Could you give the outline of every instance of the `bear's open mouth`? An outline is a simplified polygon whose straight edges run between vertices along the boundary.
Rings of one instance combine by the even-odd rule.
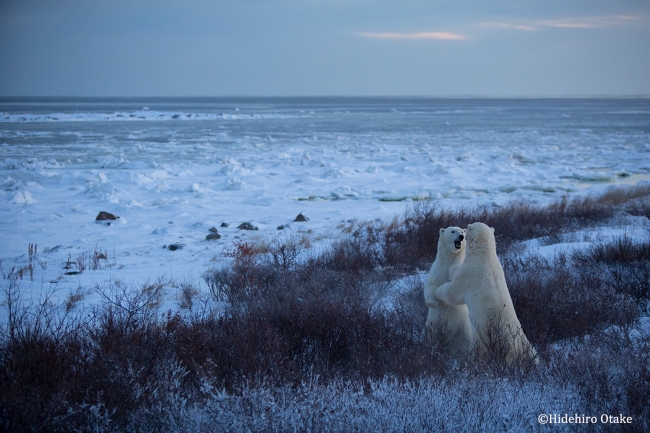
[[[461,243],[463,242],[459,240],[455,240],[457,241],[454,241],[454,245],[456,249],[460,249],[461,247]]]

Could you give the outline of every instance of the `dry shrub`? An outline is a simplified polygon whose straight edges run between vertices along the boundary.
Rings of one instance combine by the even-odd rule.
[[[619,292],[609,283],[606,275],[598,268],[576,266],[576,260],[561,253],[549,259],[539,256],[531,255],[507,257],[502,260],[507,282],[515,309],[527,336],[533,343],[546,343],[594,332],[612,324],[628,324],[638,316],[638,308],[633,299],[624,292]]]
[[[650,240],[646,239],[640,242],[634,240],[629,235],[624,235],[607,244],[600,243],[584,251],[576,251],[572,258],[576,266],[594,269],[601,273],[607,284],[611,286],[616,292],[629,295],[638,301],[650,298]]]
[[[650,196],[650,182],[640,182],[634,185],[618,185],[610,187],[602,194],[593,198],[595,200],[599,203],[610,206],[618,206],[635,199],[642,198]]]
[[[646,198],[645,199],[632,201],[627,204],[625,208],[626,212],[634,216],[640,216],[644,217],[648,220],[650,220],[650,199]],[[645,222],[648,224],[648,221]]]
[[[539,362],[539,357],[534,348],[522,346],[521,339],[526,337],[522,329],[513,327],[506,321],[506,317],[503,311],[493,317],[490,317],[485,328],[472,343],[472,347],[466,355],[466,364],[476,371],[488,371],[500,374],[518,372],[530,372]]]
[[[619,185],[610,187],[602,194],[593,198],[599,203],[612,207],[622,207],[628,214],[636,216],[643,216],[650,220],[650,182],[640,182],[635,185]]]
[[[388,374],[410,377],[444,368],[444,364],[430,364],[431,349],[420,345],[419,340],[422,323],[413,321],[401,311],[383,314],[374,312],[374,307],[388,283],[387,275],[380,270],[370,271],[366,243],[353,235],[351,241],[334,245],[331,251],[319,256],[309,256],[297,262],[291,249],[271,248],[271,258],[236,259],[232,267],[209,271],[204,278],[217,294],[220,300],[229,299],[229,307],[219,326],[220,338],[227,342],[214,346],[220,348],[208,355],[214,364],[213,372],[227,385],[258,375],[278,383],[300,383],[314,373],[323,378],[347,377],[360,380],[364,377],[381,377]]]
[[[451,398],[476,415],[499,423],[497,428],[521,431],[536,420],[504,419],[493,404],[492,385],[508,384],[501,396],[505,408],[526,401],[529,395],[554,396],[559,388],[569,403],[576,392],[584,413],[625,413],[639,420],[632,428],[647,431],[650,359],[648,336],[631,340],[631,325],[647,301],[648,243],[624,239],[583,252],[552,257],[504,255],[502,261],[517,314],[528,339],[536,345],[542,361],[537,369],[524,362],[504,366],[501,357],[476,358],[464,367],[445,356],[440,349],[421,342],[425,315],[420,284],[414,283],[389,309],[375,308],[390,283],[434,258],[439,228],[483,221],[496,228],[500,252],[510,250],[515,241],[591,225],[611,217],[615,211],[594,199],[565,200],[546,208],[517,201],[505,206],[452,211],[439,208],[435,203],[417,203],[399,224],[356,224],[350,233],[320,255],[305,252],[297,239],[270,243],[264,252],[242,243],[234,247],[231,266],[206,272],[205,279],[215,300],[226,306],[223,314],[160,314],[160,295],[168,283],[162,280],[136,288],[114,281],[110,287],[97,287],[101,302],[89,311],[78,311],[75,303],[58,309],[47,302],[20,307],[19,278],[5,272],[5,311],[12,311],[11,319],[0,327],[0,431],[192,431],[211,430],[200,422],[209,414],[232,431],[260,429],[271,416],[271,406],[254,410],[246,393],[259,392],[259,401],[269,402],[268,393],[284,389],[303,396],[318,377],[324,385],[320,389],[335,389],[335,383],[354,383],[363,389],[344,406],[356,409],[359,419],[389,413],[393,406],[370,413],[383,394],[367,379],[393,377],[397,384],[408,384],[423,376],[439,385],[447,407]],[[404,422],[412,432],[446,427],[441,418],[424,418],[420,427]],[[404,401],[421,395],[427,388],[410,387]],[[506,398],[519,389],[527,389],[514,403]],[[304,395],[304,408],[312,407],[316,397]],[[258,421],[240,417],[241,413],[258,413]],[[216,406],[230,410],[231,418],[223,418]],[[550,397],[540,403],[540,411],[555,401]],[[300,429],[308,430],[315,425],[305,420]],[[531,413],[533,406],[521,406],[524,411],[511,414]],[[289,428],[276,418],[276,430]],[[295,414],[295,406],[288,405],[287,413]],[[407,422],[411,412],[401,411]]]
[[[603,414],[617,414],[622,413],[633,418],[633,424],[625,426],[624,431],[646,432],[650,427],[650,405],[648,404],[650,396],[650,332],[646,329],[640,332],[629,327],[610,327],[584,338],[567,340],[557,344],[549,350],[548,361],[543,372],[548,378],[556,383],[575,384],[586,406],[580,409],[584,413]],[[621,425],[604,426],[604,431],[620,431]]]
[[[403,223],[386,232],[383,238],[382,246],[386,260],[383,264],[411,270],[417,267],[423,268],[423,263],[430,263],[435,257],[440,228],[451,226],[465,227],[469,224],[479,221],[495,228],[495,235],[499,254],[507,252],[515,242],[542,237],[555,236],[606,221],[614,216],[615,208],[603,204],[592,198],[578,198],[570,199],[566,197],[548,206],[536,205],[525,200],[514,200],[503,206],[494,206],[482,205],[472,208],[462,208],[454,211],[441,208],[437,202],[432,201],[415,203],[406,213]]]
[[[415,328],[422,327],[426,320],[428,313],[428,308],[424,302],[423,296],[424,286],[424,282],[420,277],[409,278],[407,289],[399,294],[396,298],[395,303],[396,307],[402,315],[408,322],[410,327]]]

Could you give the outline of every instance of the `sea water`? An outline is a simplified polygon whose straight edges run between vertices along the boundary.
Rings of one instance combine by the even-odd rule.
[[[25,262],[29,243],[37,244],[50,265],[41,278],[47,283],[82,285],[118,274],[135,279],[172,273],[198,276],[238,240],[260,241],[286,232],[318,239],[335,238],[342,226],[354,220],[389,218],[402,213],[413,200],[432,199],[448,206],[503,203],[520,198],[544,203],[566,195],[596,192],[616,183],[633,183],[650,178],[650,99],[466,99],[396,98],[311,98],[1,98],[0,103],[0,227],[3,236],[0,258],[5,269]],[[100,272],[66,277],[61,264],[87,250],[108,249],[115,266]],[[99,210],[120,215],[120,222],[109,226],[94,224]],[[205,241],[211,227],[219,229],[221,240]],[[244,221],[259,229],[253,232],[236,229]],[[293,221],[300,211],[310,220],[302,223]],[[183,246],[173,252],[163,247],[173,243]]]

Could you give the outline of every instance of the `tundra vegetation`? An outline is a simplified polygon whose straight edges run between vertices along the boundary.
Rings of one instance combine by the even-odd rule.
[[[101,301],[85,305],[83,289],[59,303],[52,302],[51,291],[43,289],[40,299],[26,300],[19,270],[2,270],[3,318],[0,328],[0,431],[417,431],[543,430],[536,417],[544,413],[596,416],[619,413],[634,418],[629,431],[649,431],[650,411],[650,187],[642,185],[613,188],[601,196],[563,199],[545,207],[522,200],[501,207],[481,206],[451,210],[430,202],[416,202],[399,220],[352,223],[342,236],[317,253],[290,235],[269,241],[264,247],[241,243],[232,246],[229,265],[206,270],[203,283],[159,280],[135,287],[116,280],[93,289]],[[527,336],[540,355],[538,367],[523,361],[507,366],[501,356],[471,356],[462,363],[421,339],[427,310],[422,298],[422,274],[435,258],[439,228],[466,225],[477,220],[495,228],[498,251],[515,308]],[[609,240],[595,239],[588,247],[543,255],[525,247],[525,241],[536,239],[547,245],[576,240],[591,228],[625,226],[632,221],[644,227],[645,236],[622,235]],[[160,309],[161,292],[170,288],[178,290],[180,308],[174,312]],[[600,423],[593,430],[618,430],[620,426]]]

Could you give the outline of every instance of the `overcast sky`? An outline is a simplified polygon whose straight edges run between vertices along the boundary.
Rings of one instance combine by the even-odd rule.
[[[165,0],[0,0],[0,96],[243,96],[362,95],[497,96],[650,95],[650,1],[608,0]]]

